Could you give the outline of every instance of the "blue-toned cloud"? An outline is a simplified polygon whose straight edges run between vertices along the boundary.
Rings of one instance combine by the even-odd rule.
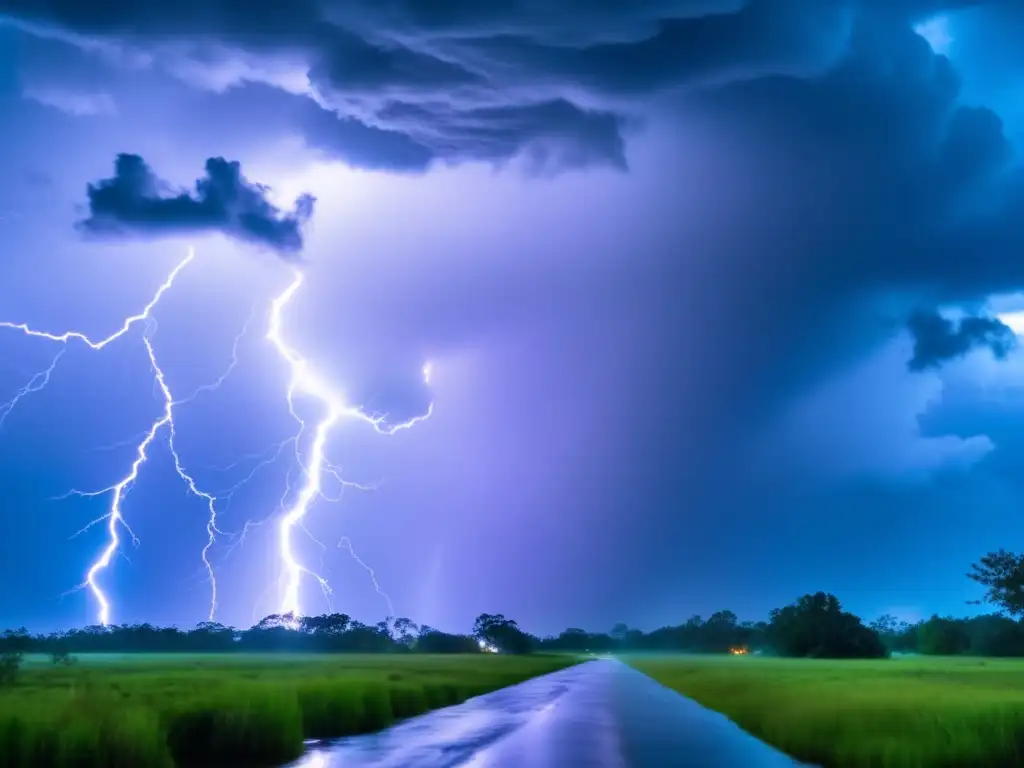
[[[709,285],[703,322],[692,333],[703,376],[688,385],[695,418],[721,439],[769,424],[771,413],[871,352],[903,326],[907,308],[966,304],[1024,286],[1024,178],[995,104],[964,103],[957,64],[936,52],[913,27],[941,12],[987,3],[933,0],[702,0],[691,2],[434,3],[415,0],[313,2],[254,8],[227,1],[177,6],[173,14],[157,2],[80,4],[67,1],[0,0],[0,13],[59,35],[146,54],[155,65],[203,88],[253,82],[280,93],[282,108],[265,109],[267,130],[300,132],[310,145],[359,167],[420,172],[438,163],[481,161],[501,164],[524,156],[536,172],[599,164],[628,169],[629,141],[651,115],[678,120],[680,142],[699,147],[709,171],[699,180],[702,193],[673,208],[673,216],[693,224],[673,247],[630,252],[636,260],[700,258]],[[650,201],[650,208],[669,207],[676,191],[693,185],[692,169],[666,157],[664,199]],[[878,294],[903,296],[901,310],[881,319],[869,300]],[[243,85],[222,95],[227,102],[254,87]],[[445,304],[458,316],[460,296]],[[245,115],[259,112],[260,95]],[[666,280],[665,292],[682,289]]]
[[[773,435],[760,449],[760,459],[771,473],[800,477],[808,475],[820,479],[847,481],[905,481],[915,484],[928,480],[935,471],[968,469],[990,454],[995,447],[992,438],[976,428],[963,435],[952,431],[932,431],[922,426],[922,421],[942,400],[946,390],[945,382],[934,370],[911,372],[901,365],[906,358],[907,339],[899,337],[831,377],[787,411]]]
[[[90,164],[130,145],[169,178],[189,180],[180,170],[228,150],[254,178],[288,183],[309,156],[292,137],[354,167],[417,173],[453,163],[521,164],[536,174],[599,165],[629,172],[573,174],[542,185],[468,169],[408,181],[317,166],[317,192],[338,202],[314,246],[339,257],[319,259],[288,326],[321,373],[368,407],[404,416],[423,407],[417,377],[423,359],[435,359],[439,419],[387,446],[397,490],[414,473],[398,452],[419,442],[430,469],[406,497],[376,496],[387,515],[335,515],[347,525],[379,525],[381,547],[398,554],[382,572],[396,585],[410,578],[402,547],[430,548],[447,522],[446,571],[453,583],[471,583],[529,624],[549,607],[515,603],[496,581],[463,578],[480,570],[465,542],[507,540],[517,557],[564,564],[566,544],[587,531],[576,574],[614,551],[643,561],[609,589],[594,623],[628,618],[663,596],[666,616],[678,608],[681,583],[718,583],[693,611],[729,606],[752,617],[796,594],[811,573],[878,609],[891,602],[958,611],[961,563],[1004,541],[1020,505],[1020,408],[1021,354],[999,362],[986,350],[954,360],[943,335],[941,368],[911,372],[906,318],[913,307],[977,314],[990,293],[1020,290],[1024,281],[1024,190],[1010,113],[1019,79],[1020,22],[983,4],[962,12],[991,20],[973,30],[951,16],[947,59],[912,29],[955,3],[892,0],[510,1],[316,0],[274,4],[184,0],[175,4],[0,0],[0,13],[37,28],[104,66],[96,79],[67,83],[68,66],[45,68],[34,83],[78,93],[109,91],[119,108],[118,119],[75,119],[18,99],[26,45],[0,46],[0,75],[11,98],[12,167],[59,146],[46,170],[81,194],[83,180],[103,175]],[[783,467],[752,488],[744,449],[756,438]],[[729,585],[709,579],[718,551],[732,547],[742,565]],[[555,568],[542,576],[576,601],[587,591]],[[28,271],[43,243],[40,232],[20,247]],[[1005,53],[1005,69],[979,64],[978,49]],[[981,393],[949,384],[957,376],[986,384]],[[938,598],[893,594],[926,583]],[[71,206],[58,183],[52,207]],[[977,399],[997,397],[981,419]]]
[[[119,154],[115,161],[114,176],[88,185],[87,190],[89,216],[78,224],[87,234],[107,237],[136,236],[156,236],[180,233],[218,232],[229,237],[268,248],[283,256],[294,257],[303,247],[302,227],[312,215],[315,199],[308,195],[300,196],[293,211],[283,211],[267,199],[268,188],[243,177],[239,163],[219,158],[207,159],[204,177],[196,181],[194,191],[178,191],[159,179],[141,157],[131,154]]]
[[[908,328],[914,340],[913,354],[908,363],[908,368],[913,371],[920,371],[941,366],[945,362],[963,357],[975,348],[988,348],[997,359],[1004,359],[1017,342],[1017,337],[1013,330],[997,318],[980,316],[966,316],[954,321],[934,311],[929,312],[919,311],[912,314],[908,322]]]
[[[268,82],[308,96],[327,113],[307,115],[314,145],[337,149],[340,157],[375,155],[372,166],[415,170],[424,162],[505,161],[526,153],[530,170],[550,171],[596,164],[625,167],[624,130],[641,110],[637,101],[663,97],[687,89],[771,76],[813,77],[825,71],[845,55],[852,33],[863,13],[880,13],[890,19],[915,20],[938,8],[962,5],[956,2],[853,0],[650,0],[632,3],[517,0],[483,4],[424,0],[357,0],[248,5],[230,0],[178,4],[172,9],[158,0],[129,4],[106,1],[83,5],[72,0],[0,0],[0,16],[73,39],[140,53],[195,84],[219,88],[246,82]]]
[[[41,104],[67,113],[74,116],[82,117],[115,116],[118,110],[113,99],[107,93],[88,93],[71,91],[58,88],[31,87],[23,89],[23,95],[27,98]]]

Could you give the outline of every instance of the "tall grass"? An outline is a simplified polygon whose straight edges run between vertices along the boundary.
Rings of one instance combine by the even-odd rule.
[[[340,655],[336,656],[96,656],[67,669],[29,663],[15,686],[0,690],[0,765],[11,768],[173,768],[177,766],[271,766],[299,757],[304,739],[337,737],[379,730],[396,721],[571,665],[572,657]]]
[[[629,663],[658,681],[729,717],[745,730],[797,758],[831,768],[863,767],[882,768],[965,768],[1024,765],[1024,662],[1011,660],[934,658],[911,658],[871,661],[790,660],[742,657],[637,657],[628,658]]]

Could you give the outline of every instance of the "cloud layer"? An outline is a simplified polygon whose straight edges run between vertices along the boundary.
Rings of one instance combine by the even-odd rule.
[[[701,259],[707,319],[694,334],[702,381],[689,383],[694,418],[718,435],[766,424],[768,414],[863,356],[902,326],[908,307],[964,304],[1024,286],[1024,179],[997,108],[968,105],[962,97],[958,63],[935,53],[913,27],[933,13],[988,3],[929,0],[658,0],[628,4],[515,0],[484,5],[406,0],[303,3],[255,9],[226,1],[178,7],[172,17],[160,3],[115,4],[0,0],[0,14],[119,49],[145,53],[154,65],[200,87],[242,84],[224,98],[259,88],[280,95],[286,122],[313,146],[360,166],[419,172],[434,163],[479,160],[501,164],[524,156],[535,173],[600,164],[626,169],[630,131],[652,115],[672,125],[678,144],[697,145],[711,171],[698,182],[702,189],[671,214],[694,223],[670,252]],[[697,184],[667,157],[662,198],[647,201],[648,207],[669,210],[676,191]],[[873,299],[898,295],[904,303],[880,321]],[[1009,16],[1002,26],[1010,41],[1021,19]],[[268,121],[281,128],[276,107]],[[679,288],[666,279],[666,294]]]
[[[308,195],[300,196],[291,212],[283,211],[267,199],[267,187],[248,181],[242,174],[240,164],[217,157],[206,160],[205,175],[196,181],[194,191],[177,191],[159,179],[139,155],[121,154],[116,157],[113,177],[88,184],[87,189],[89,216],[79,223],[79,228],[88,234],[109,237],[137,235],[158,236],[176,233],[197,233],[218,232],[232,238],[265,247],[285,257],[295,257],[303,248],[302,227],[312,215],[315,199]]]
[[[525,153],[531,170],[549,171],[594,164],[625,167],[623,132],[634,117],[643,113],[637,102],[696,88],[769,76],[815,76],[843,57],[857,22],[866,12],[904,21],[958,2],[854,0],[649,0],[624,5],[611,2],[505,0],[480,6],[467,2],[437,4],[431,0],[308,0],[284,6],[264,3],[252,6],[230,0],[177,4],[172,12],[159,0],[125,4],[108,0],[85,5],[69,0],[0,0],[0,15],[61,34],[133,51],[193,82],[220,87],[247,82],[269,82],[309,97],[317,105],[297,116],[297,127],[322,147],[337,147],[342,158],[353,154],[345,145],[356,143],[357,157],[373,166],[417,171],[433,162],[483,161],[501,163]]]

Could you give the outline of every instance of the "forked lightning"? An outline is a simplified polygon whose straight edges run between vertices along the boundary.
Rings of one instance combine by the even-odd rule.
[[[430,417],[434,408],[432,402],[424,414],[392,425],[385,415],[369,414],[350,403],[312,370],[307,360],[284,339],[282,315],[304,282],[303,273],[295,269],[290,285],[271,302],[266,337],[291,371],[286,396],[289,411],[299,426],[299,433],[287,441],[294,445],[296,458],[304,478],[293,503],[281,517],[278,530],[283,586],[279,613],[302,616],[300,589],[303,575],[314,578],[325,592],[330,592],[326,580],[300,562],[294,551],[292,536],[296,527],[302,527],[313,503],[322,496],[322,477],[327,472],[347,485],[364,487],[344,481],[325,457],[326,444],[333,428],[341,421],[351,419],[365,423],[379,433],[392,435]],[[163,403],[162,411],[135,444],[136,454],[128,472],[113,485],[94,491],[71,491],[69,495],[93,497],[110,494],[111,500],[107,512],[81,530],[105,522],[108,538],[104,548],[89,568],[82,587],[88,587],[98,605],[97,621],[105,626],[111,622],[112,602],[98,580],[121,548],[121,529],[138,543],[123,514],[123,504],[148,457],[150,447],[164,428],[176,471],[192,493],[205,501],[208,509],[207,540],[200,554],[211,588],[208,618],[213,621],[218,605],[217,582],[209,554],[218,534],[217,497],[201,489],[186,469],[175,447],[174,408],[190,401],[200,393],[217,389],[238,363],[238,342],[248,327],[248,321],[234,344],[230,366],[216,381],[201,387],[188,398],[175,401],[152,344],[156,323],[153,312],[180,272],[196,257],[193,249],[171,272],[142,311],[125,319],[119,330],[97,341],[76,330],[58,334],[37,330],[24,323],[0,322],[0,327],[19,331],[25,335],[67,345],[78,341],[93,350],[100,350],[129,333],[137,325],[144,325],[142,339]],[[61,350],[46,370],[39,372],[6,403],[0,405],[0,425],[21,399],[46,387],[65,349]],[[300,445],[307,426],[295,409],[295,398],[301,395],[311,397],[321,404],[325,410],[313,429],[312,441],[304,457]],[[381,590],[372,570],[361,561],[357,561],[371,573],[376,590],[390,602]],[[430,365],[423,367],[424,382],[430,384]]]
[[[326,409],[313,431],[313,436],[307,456],[303,459],[298,438],[294,442],[297,460],[304,473],[304,482],[293,505],[286,511],[279,524],[279,551],[283,566],[283,593],[278,613],[295,617],[302,616],[300,590],[303,574],[315,579],[325,591],[329,591],[327,583],[321,576],[300,563],[294,552],[292,536],[296,527],[302,524],[313,502],[322,496],[322,476],[331,469],[325,458],[325,446],[332,429],[342,420],[353,419],[367,424],[379,433],[392,435],[430,417],[433,410],[432,402],[425,413],[402,422],[389,424],[385,415],[369,414],[350,403],[312,370],[307,360],[286,341],[283,334],[283,313],[303,284],[304,278],[302,271],[295,270],[291,284],[272,301],[267,338],[290,367],[291,372],[287,392],[288,407],[293,418],[298,422],[301,434],[306,428],[306,423],[295,411],[295,397],[300,394],[315,398]],[[424,382],[429,384],[430,367],[428,363],[423,369]]]

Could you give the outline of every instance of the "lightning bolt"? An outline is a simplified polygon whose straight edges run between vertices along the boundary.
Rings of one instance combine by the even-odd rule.
[[[195,257],[194,251],[190,249],[186,258],[175,267],[167,278],[158,288],[153,297],[140,313],[127,317],[120,328],[108,336],[96,341],[80,331],[69,331],[59,334],[33,329],[28,324],[0,321],[0,328],[16,330],[29,337],[39,338],[65,345],[72,341],[79,341],[94,351],[98,351],[129,333],[137,323],[150,321],[152,312],[166,291],[170,289],[178,275]],[[41,390],[48,384],[56,366],[66,349],[62,349],[56,356],[46,370],[38,373],[16,393],[13,398],[0,406],[0,426],[24,397]]]
[[[322,479],[326,472],[341,480],[339,474],[325,457],[326,443],[334,427],[340,422],[347,419],[363,422],[380,434],[391,435],[414,426],[432,415],[433,403],[429,405],[425,413],[400,423],[388,424],[386,415],[365,413],[360,407],[352,405],[312,370],[307,360],[285,340],[283,333],[283,314],[304,282],[304,273],[295,269],[292,282],[272,301],[266,338],[289,367],[290,376],[286,394],[289,412],[300,428],[294,440],[297,461],[303,472],[304,481],[291,507],[286,510],[279,523],[279,555],[283,565],[283,593],[279,611],[281,615],[301,616],[300,586],[304,575],[317,581],[327,595],[331,590],[325,579],[300,562],[293,550],[293,534],[296,527],[304,528],[304,521],[313,503],[323,496]],[[305,395],[320,402],[326,411],[313,428],[313,437],[307,454],[304,458],[300,449],[300,438],[307,428],[306,421],[296,413],[295,402],[298,395]],[[430,383],[430,364],[423,368],[424,382]]]
[[[136,546],[139,542],[123,514],[124,501],[138,479],[153,443],[164,429],[176,472],[191,493],[204,501],[208,509],[207,540],[199,555],[211,586],[209,620],[213,621],[218,604],[217,582],[209,554],[220,533],[217,506],[223,495],[204,491],[187,470],[176,448],[175,408],[220,387],[238,364],[238,346],[254,315],[255,308],[234,343],[229,367],[214,382],[201,386],[185,399],[175,400],[152,343],[158,327],[153,312],[182,270],[196,257],[191,247],[186,257],[176,265],[141,312],[127,317],[114,333],[97,340],[77,330],[54,333],[35,329],[25,323],[0,321],[0,328],[19,331],[24,335],[65,345],[46,369],[35,374],[8,402],[0,404],[0,425],[23,398],[46,387],[67,346],[76,341],[97,352],[128,334],[138,324],[144,325],[142,340],[154,377],[154,387],[164,407],[148,428],[132,439],[115,445],[135,444],[135,457],[125,475],[108,487],[91,491],[72,490],[58,498],[111,496],[106,513],[86,525],[76,535],[104,522],[108,541],[89,568],[80,589],[88,588],[98,606],[97,622],[105,627],[111,622],[112,602],[98,581],[122,546],[122,529]],[[334,477],[342,486],[367,490],[371,488],[343,479],[339,470],[326,459],[326,443],[334,427],[343,420],[355,420],[366,424],[382,435],[393,435],[431,417],[434,403],[430,402],[426,412],[402,422],[389,423],[387,414],[368,413],[353,405],[312,370],[307,360],[285,340],[282,329],[284,312],[304,282],[303,273],[295,269],[293,282],[271,302],[266,338],[289,367],[290,375],[286,395],[289,412],[298,425],[298,433],[277,445],[273,458],[263,458],[245,478],[227,491],[229,496],[263,467],[277,459],[288,444],[293,445],[297,463],[304,479],[293,504],[285,509],[291,486],[286,487],[279,509],[284,510],[278,528],[284,587],[280,613],[301,616],[300,589],[303,576],[314,578],[328,597],[331,589],[324,578],[300,562],[293,550],[293,533],[296,527],[308,533],[304,521],[315,500],[325,497],[322,484],[324,474]],[[295,401],[300,394],[317,400],[326,410],[313,429],[313,439],[304,457],[300,445],[308,425],[295,409]],[[376,591],[387,600],[391,614],[391,600],[380,588],[373,570],[355,554],[350,541],[343,539],[341,544],[371,576]],[[430,364],[423,367],[424,382],[430,385]]]
[[[110,335],[96,342],[80,331],[69,331],[59,334],[36,330],[24,323],[16,323],[0,320],[0,327],[20,331],[27,336],[65,344],[73,340],[82,342],[94,351],[98,351],[124,336],[138,323],[149,321],[155,308],[163,296],[172,286],[178,275],[195,257],[194,249],[189,249],[188,254],[171,272],[167,278],[158,288],[153,297],[142,311],[125,319],[121,327]]]
[[[392,601],[389,595],[381,589],[376,576],[375,570],[359,557],[354,550],[351,540],[347,537],[343,537],[339,540],[338,547],[347,549],[351,556],[358,565],[368,572],[375,590],[379,596],[383,598],[388,608],[388,617],[395,617],[396,615]]]
[[[59,498],[71,496],[94,497],[111,494],[110,504],[105,514],[86,525],[77,535],[102,522],[106,522],[107,544],[92,563],[80,588],[88,587],[99,607],[97,618],[99,624],[109,625],[112,606],[111,601],[99,583],[99,577],[110,565],[121,546],[121,528],[137,546],[138,540],[125,519],[122,508],[125,498],[138,478],[142,467],[147,460],[150,447],[164,428],[168,429],[168,445],[174,461],[175,470],[191,492],[205,501],[210,512],[207,526],[208,540],[200,555],[211,584],[210,621],[217,607],[217,591],[215,574],[207,556],[219,530],[217,526],[216,497],[202,490],[186,469],[175,447],[174,407],[193,399],[203,392],[218,388],[236,366],[238,338],[233,348],[231,366],[213,383],[201,387],[188,398],[175,402],[157,357],[152,341],[157,328],[153,312],[163,296],[173,285],[180,272],[195,258],[195,250],[189,249],[187,256],[176,265],[141,312],[127,317],[115,332],[97,341],[80,331],[68,331],[58,334],[37,330],[24,323],[0,322],[0,327],[20,331],[25,335],[67,345],[72,342],[81,342],[94,351],[100,350],[129,333],[136,324],[144,323],[143,344],[155,377],[155,385],[163,402],[163,409],[147,430],[140,434],[135,445],[135,456],[127,473],[111,486],[93,491],[72,490]],[[60,351],[48,369],[38,374],[7,403],[0,405],[0,424],[22,398],[45,387],[64,350]]]
[[[119,530],[122,526],[131,537],[134,544],[138,545],[138,540],[123,516],[122,505],[125,497],[138,478],[142,465],[148,460],[148,450],[162,428],[173,424],[173,399],[169,394],[162,369],[157,362],[150,333],[146,333],[143,338],[145,347],[159,387],[164,397],[164,409],[136,447],[136,456],[131,465],[129,472],[113,485],[96,491],[71,491],[73,495],[89,497],[111,494],[111,503],[105,515],[87,525],[83,531],[104,520],[107,524],[108,543],[88,570],[85,582],[99,605],[98,622],[105,627],[110,623],[111,602],[98,582],[99,575],[108,568],[121,543]],[[175,455],[176,469],[181,465]]]
[[[49,383],[57,364],[67,349],[61,349],[51,362],[48,368],[35,374],[26,384],[19,389],[11,399],[0,405],[0,427],[2,427],[8,416],[24,397],[44,389]]]

